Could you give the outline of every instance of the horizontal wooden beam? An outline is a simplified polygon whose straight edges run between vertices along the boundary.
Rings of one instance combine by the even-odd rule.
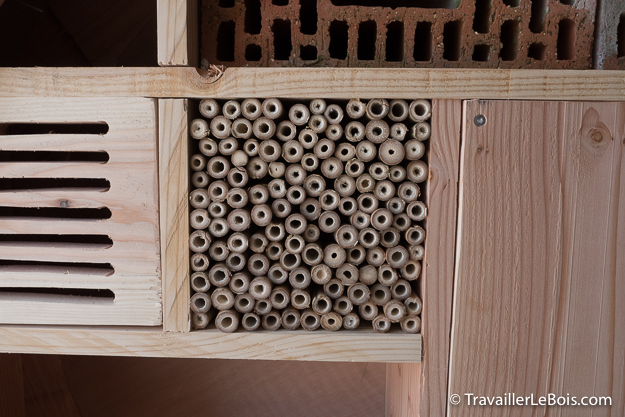
[[[435,99],[501,99],[625,101],[625,71],[533,70],[421,69],[301,68],[230,68],[218,77],[204,77],[196,68],[174,67],[157,68],[0,68],[0,97],[95,96],[134,96],[164,98],[243,97],[259,97],[340,98],[353,97],[364,98],[385,97],[406,98],[425,97]]]

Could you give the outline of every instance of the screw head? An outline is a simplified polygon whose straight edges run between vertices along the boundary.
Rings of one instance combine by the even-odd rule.
[[[486,117],[485,116],[480,114],[480,115],[475,116],[474,121],[475,125],[479,127],[485,125],[486,121]]]

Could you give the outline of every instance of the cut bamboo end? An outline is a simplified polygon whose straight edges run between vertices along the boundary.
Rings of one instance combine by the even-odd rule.
[[[326,330],[331,331],[335,331],[339,330],[342,326],[343,319],[338,313],[334,312],[329,312],[321,316],[321,326]]]
[[[262,325],[265,330],[274,331],[278,330],[282,324],[282,320],[281,316],[278,312],[274,311],[270,311],[262,316]]]
[[[244,294],[248,292],[250,283],[250,277],[248,273],[244,272],[239,272],[232,275],[229,285],[229,287],[233,293],[237,294]]]
[[[206,137],[210,134],[209,125],[205,120],[201,119],[196,119],[191,122],[191,124],[189,129],[189,133],[193,139],[202,139]]]
[[[378,306],[371,301],[366,301],[366,302],[360,305],[359,306],[359,313],[362,318],[370,321],[375,319],[378,315]]]
[[[391,327],[391,325],[390,320],[386,317],[382,315],[380,315],[375,318],[374,318],[372,323],[373,327],[373,329],[377,332],[385,333],[389,331]]]
[[[357,313],[350,313],[343,317],[343,327],[347,330],[354,330],[358,328],[360,324],[360,319]]]
[[[304,289],[293,289],[291,292],[291,303],[293,307],[300,310],[305,309],[309,307],[311,303],[311,298],[308,288]]]
[[[203,99],[199,105],[199,110],[202,116],[209,119],[213,118],[219,115],[221,111],[220,107],[216,100],[212,99]]]
[[[234,310],[226,310],[219,312],[215,320],[215,324],[217,328],[221,331],[225,333],[230,333],[235,332],[239,325],[239,313]]]
[[[268,272],[268,278],[272,283],[277,285],[285,283],[288,279],[288,272],[282,268],[279,264],[275,264],[271,266]]]
[[[210,124],[210,131],[213,136],[219,139],[224,139],[228,137],[231,133],[232,121],[227,118],[223,116],[218,116],[213,118]]]
[[[252,297],[257,300],[266,299],[270,296],[272,289],[272,284],[267,277],[255,277],[250,283],[249,292]]]
[[[241,110],[242,114],[246,119],[251,120],[255,120],[262,115],[262,107],[261,103],[258,99],[252,98],[248,98],[243,101],[241,105]]]
[[[253,311],[255,305],[255,301],[252,296],[248,293],[243,293],[245,294],[240,294],[236,295],[234,303],[234,309],[243,314],[249,313]]]
[[[421,319],[416,316],[405,316],[401,321],[401,327],[404,332],[410,334],[415,334],[419,332],[421,328]]]
[[[312,303],[312,309],[316,314],[321,315],[328,313],[332,310],[332,302],[330,298],[322,291],[324,290],[319,290],[313,298]]]
[[[282,104],[280,100],[276,98],[268,98],[263,101],[262,106],[262,111],[265,117],[272,119],[276,119],[282,116],[284,110]]]
[[[332,277],[332,271],[328,265],[320,264],[313,267],[311,273],[311,278],[313,282],[319,285],[325,285]]]
[[[210,257],[214,260],[219,262],[224,261],[229,257],[230,251],[226,243],[222,241],[217,241],[212,243],[208,251]]]
[[[290,304],[290,292],[286,286],[280,285],[282,286],[275,287],[272,291],[270,296],[270,300],[271,304],[274,309],[283,309]]]
[[[206,293],[210,288],[210,283],[207,274],[203,272],[195,272],[191,275],[190,280],[191,286],[194,291],[200,293]]]
[[[366,110],[366,116],[371,119],[382,119],[387,116],[390,108],[388,101],[384,99],[372,99],[367,103]]]
[[[405,306],[409,315],[418,315],[422,312],[423,305],[421,300],[417,295],[413,294],[405,300],[404,303]]]
[[[377,306],[383,306],[388,303],[391,299],[391,294],[390,290],[387,286],[380,284],[375,284],[371,289],[371,296],[370,300]]]
[[[337,299],[334,302],[333,306],[333,310],[343,316],[348,315],[346,314],[352,313],[351,312],[353,308],[353,304],[350,299],[346,296],[342,296]]]
[[[207,294],[203,293],[195,293],[191,298],[190,304],[191,310],[195,313],[204,313],[208,312],[212,305],[211,299]]]
[[[369,288],[366,284],[362,283],[357,283],[349,287],[348,292],[348,296],[350,301],[355,305],[359,306],[369,301],[371,293]]]
[[[411,120],[415,122],[422,122],[428,120],[432,114],[432,110],[430,102],[426,100],[415,100],[410,104],[409,111],[409,115]]]
[[[282,325],[285,329],[289,330],[293,330],[297,329],[300,325],[301,321],[301,317],[300,313],[297,309],[293,308],[286,308],[282,313],[281,319],[282,321]]]
[[[311,331],[315,330],[319,328],[321,324],[320,320],[320,316],[311,309],[306,309],[301,315],[301,324],[302,328],[306,330]]]
[[[383,310],[385,315],[391,323],[396,323],[401,321],[404,317],[406,313],[406,309],[404,305],[401,301],[393,299],[384,305]]]
[[[216,309],[221,310],[229,310],[234,306],[235,298],[234,294],[227,288],[218,288],[213,291],[211,296],[211,300],[212,304]]]
[[[243,316],[243,317],[241,321],[241,324],[244,329],[248,331],[253,331],[257,330],[260,326],[261,324],[261,320],[259,316],[257,314],[253,313],[248,313]]]
[[[312,114],[318,114],[316,115],[322,114],[324,113],[327,107],[326,101],[323,99],[318,98],[312,100],[309,107]]]
[[[256,300],[254,311],[257,314],[262,316],[268,313],[272,310],[272,307],[268,299],[266,300]]]
[[[289,110],[289,120],[297,126],[305,125],[308,121],[310,117],[310,111],[305,105],[301,104],[294,104]]]
[[[252,136],[253,132],[253,123],[246,119],[242,118],[234,121],[232,125],[232,134],[235,138],[242,139],[248,139]]]

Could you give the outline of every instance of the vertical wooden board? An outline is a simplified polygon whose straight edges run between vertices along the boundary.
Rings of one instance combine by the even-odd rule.
[[[386,364],[386,390],[385,417],[418,417],[421,398],[422,367],[422,363],[401,364]]]
[[[544,396],[551,392],[563,396],[611,395],[615,407],[592,407],[593,415],[609,415],[623,406],[623,341],[625,304],[617,303],[624,295],[622,256],[618,257],[618,244],[623,245],[625,214],[621,182],[622,177],[624,108],[621,104],[530,102],[497,102],[471,101],[466,103],[461,173],[459,227],[450,372],[450,393],[462,395],[461,405],[449,405],[449,416],[532,415],[588,415],[588,407],[550,407],[538,406],[490,407],[468,406],[464,393],[495,396],[513,393],[518,396]],[[486,126],[476,126],[475,119],[479,114],[486,117]]]
[[[18,354],[0,354],[0,417],[25,417],[24,391],[23,376],[22,359],[22,355]]]
[[[197,45],[198,41],[197,27],[198,27],[197,17],[198,9],[197,0],[158,0],[157,5],[158,47],[158,62],[160,66],[198,66],[198,62],[199,50]]]
[[[190,331],[189,310],[189,258],[188,237],[189,233],[188,216],[188,180],[187,163],[188,157],[187,138],[187,100],[173,99],[163,99],[158,102],[159,112],[159,184],[161,240],[161,265],[163,288],[163,322],[165,331]]]

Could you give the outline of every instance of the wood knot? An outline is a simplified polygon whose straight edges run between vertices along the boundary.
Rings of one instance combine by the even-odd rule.
[[[59,204],[61,208],[69,208],[69,201],[67,200],[63,200],[59,202],[61,203]]]
[[[477,151],[480,152],[484,149],[483,148],[482,146],[478,146]]]
[[[598,143],[602,142],[604,138],[603,132],[602,132],[599,130],[592,130],[591,133],[590,138],[593,142]]]

